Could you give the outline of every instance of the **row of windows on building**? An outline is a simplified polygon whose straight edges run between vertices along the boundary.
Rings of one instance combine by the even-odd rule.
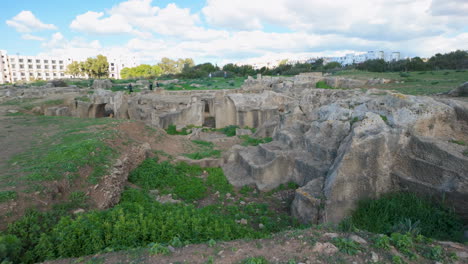
[[[38,77],[47,76],[45,77],[52,76],[56,77],[59,76],[63,77],[66,75],[63,72],[57,73],[56,72],[52,73],[47,72],[43,73],[39,72],[35,75]],[[27,74],[23,72],[22,72],[17,75],[24,76],[26,76]],[[31,72],[28,74],[30,77],[34,77],[34,73]],[[16,72],[14,72],[13,71],[12,76],[17,77]],[[5,77],[6,79],[6,76]]]
[[[45,59],[43,60],[37,59],[36,58],[35,63],[38,63],[36,64],[43,62],[41,63],[48,64],[49,62],[49,60]],[[10,58],[10,63],[14,63],[16,62],[15,58]],[[32,63],[33,61],[33,59],[26,59],[27,63]],[[24,63],[25,60],[23,59],[18,59],[19,64],[20,63]],[[57,60],[50,60],[50,63],[55,64],[57,63]],[[59,59],[58,64],[64,64],[64,61]]]
[[[51,65],[53,66],[49,68],[49,65],[44,65],[44,69],[58,69],[63,70],[64,68],[64,66],[60,66],[58,67],[55,65]],[[11,67],[13,69],[19,68],[20,69],[25,69],[25,65],[21,64],[17,65],[16,64],[12,64]],[[31,69],[42,69],[42,66],[40,65],[35,65],[35,68],[34,65],[31,64],[26,68]]]

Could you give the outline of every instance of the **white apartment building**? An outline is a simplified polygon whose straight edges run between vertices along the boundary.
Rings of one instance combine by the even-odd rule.
[[[368,51],[367,53],[355,54],[346,54],[345,56],[341,57],[324,58],[324,62],[326,63],[333,62],[337,62],[344,66],[353,64],[357,63],[361,63],[368,60],[378,59],[382,59],[388,62],[391,61],[397,61],[401,59],[400,54],[400,52],[392,52],[391,54],[387,54],[383,51]]]
[[[81,61],[70,58],[59,58],[39,56],[8,55],[5,50],[0,50],[0,54],[1,58],[0,63],[0,72],[2,73],[0,79],[0,84],[8,83],[25,82],[33,80],[50,80],[64,78],[71,78],[71,75],[66,74],[67,66],[74,61]],[[132,58],[114,58],[108,59],[109,65],[109,77],[111,78],[120,79],[120,71],[125,67],[133,67],[138,66],[134,57]]]

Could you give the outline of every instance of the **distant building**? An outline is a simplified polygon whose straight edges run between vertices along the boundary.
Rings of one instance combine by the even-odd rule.
[[[393,52],[387,56],[386,55],[384,51],[368,51],[367,53],[355,54],[346,54],[345,56],[341,57],[334,57],[324,58],[324,63],[335,62],[337,62],[344,66],[349,65],[361,63],[368,60],[380,59],[384,59],[386,61],[396,61],[401,59],[401,57],[400,52]]]
[[[64,78],[71,78],[71,75],[66,74],[67,66],[74,61],[81,61],[70,58],[62,58],[43,56],[32,56],[12,55],[8,55],[5,50],[0,50],[1,59],[0,62],[0,72],[2,73],[0,77],[0,84],[9,83],[14,83],[22,81],[41,80],[50,80]],[[120,72],[124,67],[133,67],[137,66],[135,58],[108,58],[109,66],[109,78],[121,79]]]

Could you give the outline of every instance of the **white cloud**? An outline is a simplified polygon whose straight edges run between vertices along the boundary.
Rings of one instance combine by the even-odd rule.
[[[30,34],[23,34],[21,37],[22,39],[29,40],[44,41],[45,39],[45,38],[37,36]]]
[[[254,30],[261,29],[268,25],[286,28],[292,31],[299,31],[324,34],[337,34],[376,40],[401,40],[427,36],[435,36],[450,31],[453,25],[448,18],[434,16],[428,11],[432,4],[431,0],[362,0],[358,1],[344,0],[316,0],[312,1],[296,0],[260,0],[256,1],[242,0],[233,1],[229,0],[208,0],[202,11],[206,18],[207,22],[216,27],[226,27],[236,30]],[[449,0],[449,2],[456,2],[465,1],[465,4],[457,4],[463,8],[467,5],[465,0]],[[449,7],[455,7],[455,4],[450,4]],[[466,11],[464,16],[466,21]]]
[[[177,58],[182,57],[193,57],[197,63],[209,61],[221,64],[254,58],[264,59],[268,58],[281,59],[294,57],[341,56],[346,53],[372,50],[401,51],[403,55],[416,56],[430,56],[438,52],[448,52],[453,50],[466,48],[468,41],[468,33],[460,30],[466,17],[457,13],[452,3],[461,0],[448,0],[449,4],[436,0],[364,0],[360,1],[342,0],[316,0],[312,1],[298,0],[258,0],[254,1],[240,0],[207,0],[205,7],[198,13],[171,3],[164,7],[153,6],[152,0],[128,0],[105,10],[89,11],[79,15],[71,22],[70,28],[76,31],[97,35],[118,34],[126,34],[132,37],[124,44],[102,46],[98,40],[90,40],[76,37],[68,40],[60,33],[55,33],[43,46],[48,54],[64,56],[77,55],[85,57],[103,54],[114,57],[124,54],[130,56],[134,56],[147,63],[155,63],[163,57]],[[206,21],[213,27],[203,26]]]
[[[23,10],[18,14],[10,20],[6,20],[7,26],[8,25],[15,28],[18,32],[22,32],[23,33],[44,30],[54,30],[58,28],[55,25],[51,24],[46,24],[42,22],[37,18],[34,15],[31,11]]]

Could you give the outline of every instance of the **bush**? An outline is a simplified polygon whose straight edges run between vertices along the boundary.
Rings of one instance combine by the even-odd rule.
[[[463,225],[459,217],[451,210],[443,206],[428,199],[422,198],[414,194],[402,192],[403,193],[393,193],[387,194],[376,200],[366,199],[359,202],[358,207],[352,214],[351,219],[354,225],[358,228],[377,233],[386,234],[390,234],[399,223],[411,221],[412,225],[419,221],[418,227],[422,235],[442,240],[461,240]]]
[[[16,236],[12,235],[1,235],[0,233],[0,259],[1,263],[3,263],[8,261],[16,263],[20,263],[21,251],[22,251],[21,242]]]
[[[325,81],[320,81],[316,83],[316,88],[325,89],[334,89],[333,87],[328,85]]]
[[[236,129],[240,128],[239,127],[239,126],[234,125],[231,125],[227,126],[223,128],[222,128],[218,130],[226,135],[226,136],[231,137],[236,135]]]

